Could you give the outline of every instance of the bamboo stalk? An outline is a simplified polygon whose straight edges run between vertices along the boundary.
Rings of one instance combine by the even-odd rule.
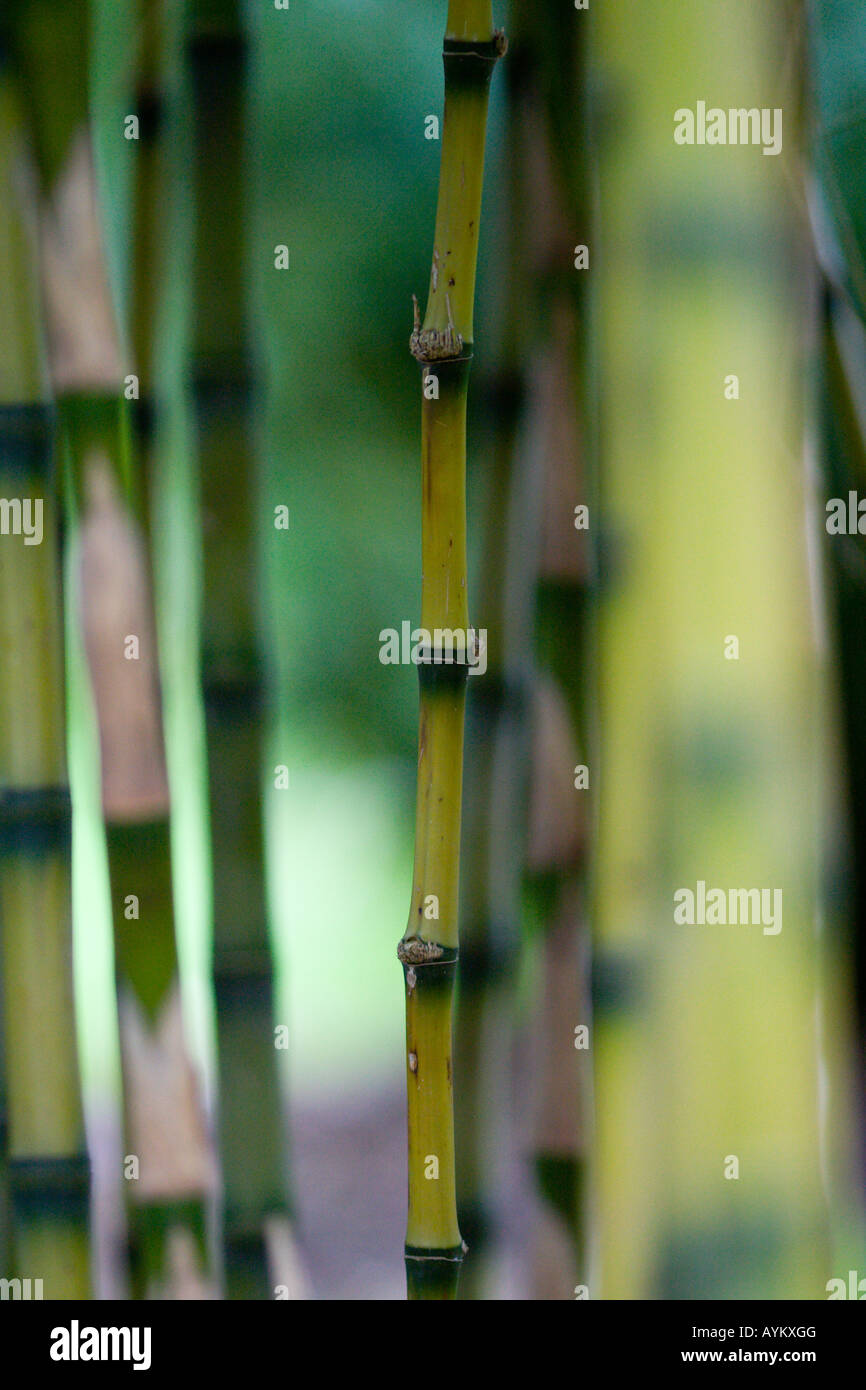
[[[164,280],[161,229],[164,222],[163,196],[167,185],[164,142],[165,100],[163,89],[168,0],[137,0],[136,52],[133,111],[138,120],[138,139],[131,147],[135,151],[132,196],[132,241],[130,338],[139,394],[131,410],[137,454],[137,482],[141,492],[138,509],[142,526],[149,533],[152,521],[152,498],[155,469],[156,384],[154,377],[156,323],[160,304],[160,291]]]
[[[540,986],[536,1003],[534,1091],[537,1099],[533,1144],[533,1165],[543,1216],[538,1233],[532,1283],[536,1298],[572,1299],[575,1284],[586,1284],[586,1204],[591,1092],[590,1051],[577,1045],[576,1030],[591,1026],[587,902],[588,834],[587,789],[576,789],[574,773],[580,763],[594,771],[584,707],[588,573],[586,534],[574,530],[575,506],[586,497],[575,385],[575,318],[568,290],[553,291],[547,340],[536,352],[533,404],[527,430],[542,461],[544,500],[537,596],[535,708],[527,874],[540,930]],[[545,166],[545,150],[535,142],[535,171]],[[556,263],[555,246],[544,246],[551,265]],[[556,202],[551,186],[547,206]]]
[[[170,869],[170,799],[165,759],[151,577],[129,421],[123,397],[123,357],[108,277],[88,111],[89,9],[84,0],[20,0],[15,10],[15,53],[28,92],[40,175],[41,264],[50,364],[80,529],[77,601],[99,731],[103,813],[111,884],[127,1154],[138,1161],[128,1186],[133,1287],[139,1296],[202,1296],[209,1293],[205,1231],[206,1200],[215,1180],[197,1084],[184,1039]]]
[[[490,394],[494,436],[485,488],[484,535],[477,604],[481,627],[487,631],[487,674],[467,687],[460,921],[460,963],[455,1026],[455,1066],[461,1080],[455,1091],[458,1210],[461,1230],[474,1256],[461,1274],[460,1295],[464,1300],[491,1297],[504,1267],[499,1246],[503,1229],[502,1176],[497,1160],[514,1117],[510,1100],[514,1042],[515,968],[521,934],[522,880],[529,784],[529,722],[538,520],[536,463],[524,440],[526,394],[522,358],[527,270],[519,199],[518,163],[513,154],[519,118],[509,100],[507,134],[507,194],[501,216],[506,224],[507,264],[495,280],[502,288],[502,339]],[[508,87],[511,92],[519,64],[508,62]],[[514,49],[513,6],[510,47]]]
[[[587,1161],[590,1120],[591,1075],[588,1049],[579,1047],[578,1028],[590,1029],[589,964],[585,874],[587,855],[585,814],[577,802],[571,771],[581,759],[567,699],[543,664],[537,688],[531,823],[527,870],[542,930],[540,945],[540,985],[536,1006],[536,1050],[533,1088],[536,1098],[532,1160],[542,1215],[538,1227],[532,1277],[535,1298],[571,1299],[576,1284],[586,1284],[587,1233],[586,1228]]]
[[[12,1244],[11,1207],[8,1162],[8,1109],[4,1031],[5,1007],[2,962],[2,945],[0,945],[0,1270],[11,1271],[12,1259]]]
[[[845,821],[848,843],[830,846],[834,858],[845,856],[850,882],[847,916],[837,927],[837,936],[844,945],[844,962],[840,972],[840,945],[830,933],[825,950],[828,1000],[824,1004],[830,1054],[838,1067],[839,1059],[850,1054],[851,1076],[837,1079],[836,1091],[844,1098],[838,1124],[827,1126],[833,1164],[831,1175],[839,1268],[843,1258],[839,1249],[851,1242],[855,1229],[863,1242],[863,1189],[866,1182],[866,1144],[861,1117],[866,1107],[864,1076],[866,1052],[866,870],[861,846],[866,842],[866,729],[860,712],[864,645],[864,550],[859,535],[831,536],[825,530],[824,545],[828,613],[833,632],[838,687],[835,696],[844,759],[839,775],[841,794],[830,810],[834,835]],[[866,479],[866,444],[857,396],[866,378],[866,332],[846,296],[828,275],[821,287],[821,349],[817,402],[823,491],[827,498],[848,498]],[[832,1008],[833,992],[850,971],[850,995]],[[852,1170],[859,1181],[859,1209],[855,1222],[849,1188]],[[846,1101],[861,1118],[852,1139],[845,1131],[850,1119]]]
[[[465,482],[467,388],[473,345],[473,309],[489,85],[494,63],[505,51],[505,35],[494,29],[491,0],[450,0],[444,41],[445,101],[439,193],[429,293],[423,324],[417,321],[410,348],[422,367],[422,626],[431,636],[431,644],[421,653],[418,782],[415,861],[409,922],[398,948],[406,985],[409,1201],[405,1256],[409,1299],[454,1299],[464,1252],[456,1213],[451,1058],[452,1001],[458,950],[458,894],[464,717],[467,669],[436,645],[435,630],[468,630]]]
[[[845,81],[832,80],[835,54],[847,41],[845,20],[854,21],[853,7],[806,7],[798,0],[790,0],[792,32],[800,39],[796,51],[806,76],[797,95],[805,109],[808,95],[815,182],[808,192],[818,279],[815,296],[821,333],[815,397],[824,564],[815,598],[826,608],[832,633],[834,689],[828,703],[838,724],[832,781],[835,790],[826,811],[827,854],[835,878],[846,882],[846,892],[827,894],[823,969],[826,982],[822,1006],[827,1052],[837,1065],[835,1093],[841,1098],[840,1113],[825,1120],[825,1146],[830,1152],[836,1243],[834,1269],[862,1246],[866,1208],[866,856],[866,725],[861,713],[864,666],[864,600],[866,596],[866,548],[858,534],[832,534],[825,509],[831,498],[849,499],[866,481],[866,439],[862,410],[866,370],[866,306],[858,286],[864,239],[850,213],[858,187],[848,160],[835,172],[839,134],[835,113],[844,102]],[[852,1170],[859,1184],[856,1218],[849,1190]],[[849,1057],[850,1078],[839,1073],[839,1060]],[[860,1118],[852,1137],[847,1131],[851,1112]],[[844,999],[850,973],[851,1000]]]
[[[6,1014],[2,960],[2,904],[0,904],[0,1270],[12,1273],[12,1226],[8,1163],[8,1149],[9,1127],[4,1028]],[[0,153],[5,204],[9,213],[13,207],[11,193],[12,171],[10,153],[14,141],[9,128],[5,104],[3,108],[2,142]],[[4,250],[9,230],[5,218],[0,227],[3,238],[3,263],[0,267],[0,288],[20,283],[14,251],[11,255]],[[3,31],[0,27],[0,98],[6,103],[6,96],[8,58]],[[9,364],[3,358],[4,372],[15,367],[27,355],[12,351]]]
[[[487,487],[486,531],[478,601],[479,624],[488,634],[486,675],[470,682],[467,688],[460,922],[460,965],[454,1037],[455,1068],[461,1079],[455,1091],[458,1208],[460,1228],[474,1256],[461,1275],[460,1295],[463,1300],[488,1297],[503,1263],[496,1253],[502,1227],[500,1151],[512,1117],[509,1104],[516,960],[520,935],[522,866],[528,789],[528,705],[533,546],[526,543],[532,532],[522,451],[515,451],[521,382],[506,368],[496,390],[496,435]],[[515,536],[514,516],[522,518]]]
[[[822,1298],[827,1272],[818,1136],[815,1034],[801,1022],[815,1011],[814,676],[804,615],[808,610],[797,465],[801,444],[800,306],[791,286],[803,284],[804,266],[793,246],[790,187],[800,151],[788,138],[790,82],[784,77],[778,27],[757,7],[751,34],[715,25],[719,7],[701,0],[681,11],[616,2],[591,9],[593,62],[621,118],[597,124],[607,233],[597,283],[605,311],[598,336],[604,399],[602,496],[607,534],[617,539],[602,571],[598,681],[605,756],[594,869],[594,1042],[596,1089],[593,1193],[600,1259],[590,1295],[617,1298]],[[656,113],[674,111],[685,82],[698,91],[711,72],[736,105],[753,88],[786,112],[785,152],[757,167],[745,151],[726,168],[675,145]],[[705,878],[708,885],[784,884],[784,929],[778,935],[677,926],[668,912],[674,890]],[[721,645],[725,634],[738,634],[742,680],[732,680]],[[679,43],[684,65],[647,64],[647,52],[664,52]],[[743,370],[740,404],[723,396],[724,374]],[[748,1153],[748,1181],[722,1177],[727,1156],[741,1164]],[[635,408],[636,381],[660,410]],[[646,246],[664,244],[672,254],[647,258]]]
[[[213,965],[219,1068],[219,1135],[224,1190],[224,1253],[228,1294],[240,1298],[271,1298],[277,1283],[299,1292],[286,1158],[285,1110],[274,1044],[274,985],[265,890],[262,773],[267,678],[257,617],[259,483],[255,442],[256,368],[247,303],[244,202],[246,190],[245,90],[248,50],[237,0],[196,1],[190,8],[186,55],[193,102],[194,289],[191,383],[197,425],[203,544],[202,682],[206,723],[213,876]],[[220,293],[214,294],[213,266],[221,266]]]
[[[534,1271],[536,1296],[572,1298],[575,1285],[588,1285],[587,1166],[591,1120],[591,1051],[578,1045],[575,1029],[591,1029],[590,958],[588,922],[589,788],[576,789],[573,773],[579,763],[593,773],[591,707],[587,697],[593,532],[575,528],[576,509],[583,503],[597,519],[590,497],[595,415],[589,355],[587,275],[573,268],[573,245],[594,243],[590,195],[587,78],[587,27],[581,18],[551,7],[523,7],[530,49],[525,66],[524,123],[525,205],[545,208],[528,237],[537,322],[547,322],[544,344],[537,351],[532,431],[543,462],[544,500],[538,580],[536,648],[540,676],[532,823],[528,862],[542,906],[542,986],[538,1003],[539,1063],[534,1161],[537,1185],[559,1258],[550,1278],[539,1260]],[[569,91],[572,120],[563,120],[563,97]]]
[[[65,710],[60,572],[58,561],[60,512],[53,468],[53,415],[45,397],[39,340],[35,266],[25,205],[24,147],[19,115],[10,89],[5,54],[0,53],[0,323],[0,497],[31,507],[31,524],[41,508],[41,524],[28,543],[22,535],[0,534],[0,976],[4,981],[5,1042],[0,1090],[7,1103],[2,1144],[10,1201],[5,1247],[0,1250],[3,1276],[41,1280],[45,1299],[77,1299],[90,1297],[88,1226],[89,1177],[78,1072],[72,975],[70,806],[65,753]]]

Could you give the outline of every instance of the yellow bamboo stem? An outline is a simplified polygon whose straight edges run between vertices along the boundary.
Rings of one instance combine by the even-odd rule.
[[[409,1207],[405,1253],[409,1299],[455,1297],[463,1253],[456,1212],[451,1049],[452,1001],[457,960],[459,864],[466,673],[476,653],[468,628],[465,491],[467,389],[473,339],[473,309],[489,83],[494,64],[505,48],[504,36],[494,30],[490,0],[450,0],[444,47],[446,109],[443,130],[439,193],[428,300],[423,323],[416,322],[410,346],[422,369],[422,624],[429,636],[420,653],[420,712],[415,864],[409,922],[398,950],[406,982],[409,1163]],[[449,649],[452,633],[463,633],[464,649]]]

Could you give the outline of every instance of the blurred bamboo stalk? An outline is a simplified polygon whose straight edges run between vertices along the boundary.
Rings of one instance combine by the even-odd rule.
[[[536,1298],[573,1298],[575,1286],[587,1284],[587,1169],[591,1115],[591,1020],[587,869],[592,736],[588,678],[590,581],[592,571],[590,466],[594,432],[588,344],[588,269],[576,264],[578,247],[592,249],[587,17],[549,4],[518,7],[526,33],[519,92],[522,207],[536,210],[525,234],[534,335],[525,349],[533,362],[527,446],[538,456],[542,493],[536,622],[536,690],[533,774],[527,868],[542,929],[540,992],[537,1005],[535,1175],[545,1215],[538,1233],[534,1282]]]
[[[526,668],[530,641],[533,548],[526,519],[532,509],[515,444],[520,413],[521,384],[504,348],[502,363],[490,390],[494,432],[486,489],[485,535],[477,601],[479,628],[487,633],[487,669],[483,678],[472,680],[467,687],[460,916],[460,960],[454,1040],[457,1173],[457,1204],[461,1230],[472,1255],[461,1274],[460,1297],[465,1300],[489,1297],[502,1270],[498,1156],[504,1131],[514,1123],[510,1104],[515,990],[514,966],[520,938],[521,880],[527,797],[529,673]]]
[[[866,726],[860,713],[866,630],[866,553],[858,535],[829,535],[825,529],[823,539],[828,588],[827,598],[838,676],[837,700],[843,753],[839,770],[841,793],[827,812],[832,819],[829,868],[839,877],[840,859],[847,854],[847,869],[851,877],[849,919],[844,921],[843,896],[834,890],[827,905],[834,931],[827,931],[824,967],[828,983],[823,1007],[830,1075],[835,1079],[828,1105],[832,1107],[827,1139],[832,1148],[825,1161],[829,1169],[838,1260],[834,1271],[857,1257],[856,1228],[861,1249],[864,1236],[864,1191],[866,1187],[866,936],[866,868],[862,846],[866,845]],[[828,276],[822,286],[820,310],[822,326],[818,375],[819,451],[822,479],[820,516],[823,530],[828,498],[848,499],[866,486],[866,441],[859,398],[866,382],[866,330],[840,285]],[[839,813],[847,817],[848,844],[838,842]],[[859,1202],[851,1201],[851,1173],[859,1173]],[[859,1120],[853,1137],[846,1134],[846,1123],[852,1110]],[[850,992],[844,983],[850,968]]]
[[[0,1269],[10,1271],[12,1267],[12,1237],[10,1193],[8,1165],[8,1149],[9,1127],[5,1050],[5,1023],[4,982],[2,964],[2,905],[0,905]]]
[[[583,497],[576,461],[572,342],[560,322],[546,351],[535,398],[536,426],[547,475],[548,491],[538,589],[537,678],[535,692],[532,781],[526,870],[541,930],[539,994],[536,1009],[536,1108],[533,1163],[545,1217],[539,1227],[534,1274],[536,1298],[573,1298],[575,1285],[587,1283],[586,1207],[591,1093],[590,949],[587,916],[588,813],[586,803],[593,760],[587,757],[587,729],[580,717],[582,664],[587,642],[583,626],[587,597],[584,549],[573,525],[576,497]]]
[[[88,108],[90,6],[83,0],[20,0],[15,7],[15,52],[29,99],[40,177],[41,268],[50,366],[80,528],[77,601],[99,729],[103,811],[111,885],[125,1115],[125,1133],[133,1288],[139,1296],[207,1296],[210,1292],[205,1224],[207,1197],[214,1185],[214,1171],[196,1079],[186,1048],[175,937],[170,855],[170,801],[164,751],[158,658],[139,470],[135,463],[125,402],[123,359],[108,276]]]
[[[465,894],[473,911],[463,935],[483,909],[500,929],[521,912],[518,869],[528,851],[533,916],[541,925],[541,992],[537,1007],[534,1091],[537,1100],[534,1164],[543,1208],[533,1279],[537,1296],[570,1298],[581,1271],[590,1054],[575,1035],[579,1023],[589,1025],[588,941],[582,921],[585,900],[584,793],[576,791],[576,727],[587,740],[583,684],[588,532],[575,530],[576,502],[586,496],[579,463],[582,450],[580,419],[589,394],[584,364],[577,384],[577,319],[584,309],[583,276],[573,269],[573,239],[590,241],[585,83],[585,22],[555,6],[512,5],[512,60],[509,65],[509,234],[506,330],[510,410],[498,421],[505,466],[492,484],[491,521],[482,576],[482,613],[497,613],[496,640],[488,642],[489,672],[478,699],[480,732],[467,728],[491,762],[485,776],[470,761],[467,771],[470,864],[479,865]],[[481,980],[464,1011],[462,982],[457,1037],[476,1071],[465,1097],[457,1092],[458,1140],[466,1133],[472,1158],[466,1179],[478,1187],[484,1115],[480,1096],[491,1089],[490,1041],[482,1051],[483,997]],[[535,575],[541,671],[536,694],[531,808],[525,825],[529,786],[522,789],[525,734],[514,724],[532,666],[530,630],[536,619]],[[474,810],[476,777],[490,801],[487,817]],[[561,99],[566,93],[573,119],[563,121]],[[513,419],[520,402],[525,402],[517,431]],[[508,650],[506,680],[502,673],[502,647]],[[506,525],[508,492],[513,516]]]
[[[66,766],[64,671],[59,553],[60,508],[54,468],[54,417],[46,397],[41,349],[32,209],[23,133],[0,32],[0,398],[0,507],[10,506],[13,530],[0,536],[0,972],[4,996],[3,1075],[0,1079],[3,1182],[0,1205],[11,1202],[0,1252],[2,1276],[41,1281],[46,1299],[87,1299],[91,1292],[88,1227],[89,1177],[78,1071],[72,971],[70,802]]]
[[[132,244],[130,338],[137,384],[130,411],[132,461],[126,501],[143,549],[152,650],[158,662],[159,639],[152,610],[152,541],[159,413],[155,367],[155,337],[164,281],[163,234],[167,180],[164,132],[166,109],[164,89],[169,0],[138,0],[135,31],[134,114],[138,123],[132,192]],[[136,1288],[145,1292],[153,1283],[178,1297],[214,1292],[207,1240],[208,1205],[213,1189],[213,1162],[208,1148],[203,1145],[203,1111],[191,1088],[193,1078],[184,1040],[176,1038],[170,1047],[178,1088],[188,1090],[188,1099],[174,1101],[188,1111],[186,1127],[195,1126],[194,1171],[176,1182],[182,1201],[168,1201],[155,1218],[140,1219],[134,1209],[132,1249]],[[133,867],[125,853],[129,849],[140,864],[139,881],[150,886],[151,928],[159,917],[166,959],[174,977],[165,994],[170,1009],[177,1009],[178,968],[174,916],[170,806],[166,777],[162,822],[144,831],[144,839],[123,846],[108,839],[112,879],[129,881]],[[161,776],[165,777],[164,742],[157,666],[151,676],[158,744],[151,755],[162,760]],[[176,1267],[166,1278],[162,1262],[173,1259]]]
[[[516,983],[514,963],[520,946],[523,872],[528,818],[532,642],[540,517],[540,463],[526,429],[526,340],[533,332],[527,321],[531,273],[527,255],[525,189],[519,95],[524,74],[523,14],[512,4],[507,89],[506,188],[500,233],[507,249],[495,283],[501,286],[501,340],[489,392],[493,437],[485,487],[483,538],[477,605],[480,627],[487,632],[487,671],[483,680],[470,682],[467,690],[460,921],[460,963],[455,1030],[457,1183],[459,1224],[472,1254],[461,1275],[461,1299],[493,1297],[504,1273],[502,1239],[505,1212],[499,1201],[498,1157],[516,1120],[511,1099],[515,1036]]]
[[[186,52],[193,104],[194,288],[191,380],[197,426],[204,557],[204,597],[201,659],[207,738],[213,874],[213,965],[219,1064],[220,1147],[224,1186],[224,1245],[228,1291],[233,1298],[272,1297],[276,1285],[286,1285],[295,1298],[304,1291],[293,1228],[287,1164],[288,1144],[274,1030],[274,986],[265,883],[262,788],[267,681],[258,618],[260,492],[256,452],[257,364],[249,327],[245,210],[247,44],[237,0],[195,0],[190,7]]]
[[[12,1273],[12,1225],[8,1165],[9,1124],[5,1048],[5,996],[2,945],[2,903],[0,903],[0,1269],[5,1273]],[[8,69],[8,56],[4,32],[0,25],[0,99],[3,103],[0,152],[0,186],[4,191],[4,204],[7,209],[7,216],[11,215],[13,204],[12,190],[14,137],[10,132],[6,104],[10,101]],[[7,230],[5,220],[0,226],[2,233],[3,260],[0,269],[5,285],[19,284],[15,254],[6,251]],[[34,308],[34,326],[37,318],[37,312]],[[13,363],[17,358],[17,351],[13,356]]]
[[[833,1189],[837,1197],[837,1269],[860,1257],[864,1236],[866,1184],[866,722],[862,714],[866,596],[866,549],[860,535],[827,515],[832,500],[862,496],[866,483],[866,424],[862,407],[866,388],[866,298],[862,287],[866,237],[860,212],[863,142],[858,124],[848,122],[848,111],[862,111],[864,86],[861,72],[849,63],[850,49],[865,32],[861,8],[847,0],[835,5],[789,0],[803,30],[804,105],[808,105],[814,159],[808,191],[819,280],[815,291],[820,328],[816,399],[819,480],[818,511],[824,566],[817,585],[816,603],[827,604],[834,662],[833,708],[840,726],[835,756],[836,794],[826,811],[828,893],[824,967],[830,986],[824,1006],[824,1028],[837,1072],[833,1103],[840,1108],[827,1127],[828,1141],[844,1132],[849,1107],[858,1115],[855,1160],[837,1141],[832,1168]],[[858,1173],[859,1201],[850,1201],[851,1170]],[[849,999],[844,985],[850,955],[854,959]],[[849,1075],[838,1075],[838,1063],[850,1054]],[[820,579],[826,579],[826,600],[821,588]],[[851,1240],[858,1228],[859,1245]]]
[[[458,944],[458,896],[464,715],[470,641],[468,630],[465,492],[466,403],[473,342],[473,310],[489,86],[494,64],[505,50],[504,34],[494,29],[491,0],[450,0],[444,41],[445,99],[439,194],[429,294],[423,324],[417,316],[410,348],[422,367],[423,542],[422,627],[430,636],[419,663],[420,706],[415,865],[409,922],[398,948],[406,982],[409,1202],[405,1255],[409,1299],[448,1299],[456,1297],[464,1247],[458,1230],[455,1187],[451,1049],[452,1003]],[[437,643],[436,631],[465,633],[466,647],[462,663]]]
[[[599,683],[605,758],[593,891],[595,1108],[594,1191],[601,1261],[590,1294],[607,1298],[822,1298],[827,1266],[827,1219],[819,1157],[819,1052],[816,1040],[815,661],[809,629],[801,483],[805,257],[790,190],[797,185],[801,149],[788,124],[793,95],[786,63],[785,6],[697,0],[687,7],[638,7],[616,0],[592,12],[593,54],[606,87],[600,177],[604,256],[598,270],[605,443],[601,487],[606,531],[601,580]],[[729,108],[750,107],[758,90],[770,110],[785,111],[785,149],[768,159],[753,145],[714,151],[675,142],[673,113],[694,94],[723,90]],[[728,891],[760,885],[780,903],[773,921],[677,912],[675,903],[699,898],[702,885]],[[647,52],[675,52],[682,61],[647,65]]]
[[[134,145],[134,166],[132,192],[132,229],[130,339],[138,392],[130,409],[134,435],[136,471],[141,492],[140,523],[150,541],[153,528],[153,489],[156,473],[156,411],[155,340],[164,274],[162,232],[165,220],[164,198],[167,186],[165,135],[166,102],[164,90],[169,0],[136,0],[135,55],[133,76],[134,96],[132,112],[138,124]]]

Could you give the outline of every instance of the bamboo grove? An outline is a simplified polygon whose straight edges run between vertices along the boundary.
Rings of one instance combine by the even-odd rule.
[[[864,863],[866,748],[858,694],[865,603],[858,495],[866,462],[865,121],[866,19],[857,0],[677,0],[665,6],[484,0],[342,5],[339,21],[287,0],[0,0],[0,1294],[78,1300],[828,1299],[866,1261]]]

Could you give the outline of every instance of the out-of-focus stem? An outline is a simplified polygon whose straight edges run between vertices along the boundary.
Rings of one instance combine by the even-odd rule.
[[[54,416],[46,397],[40,346],[32,208],[25,202],[25,144],[4,51],[0,51],[0,380],[0,496],[9,512],[0,539],[0,974],[3,985],[3,1042],[0,1048],[0,1160],[3,1189],[0,1193],[0,1277],[39,1281],[45,1299],[87,1299],[91,1292],[88,1228],[89,1174],[78,1071],[72,975],[70,802],[66,766],[62,606],[59,561],[60,510],[54,470]]]

